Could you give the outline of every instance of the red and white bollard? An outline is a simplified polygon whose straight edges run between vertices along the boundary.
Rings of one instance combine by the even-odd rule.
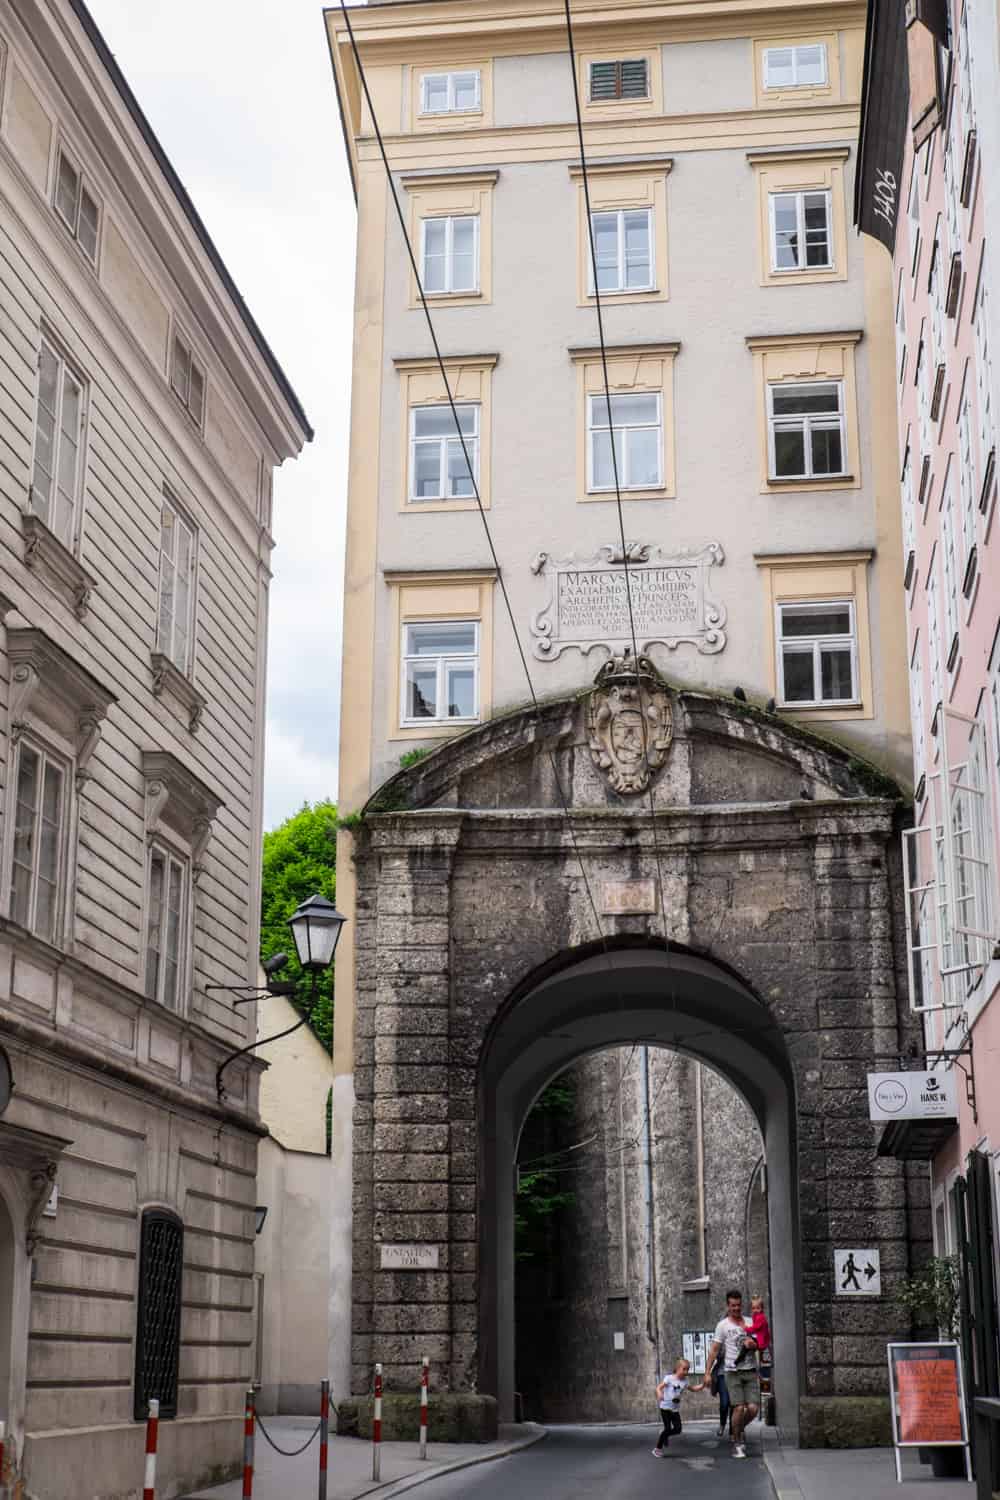
[[[253,1484],[255,1428],[255,1396],[253,1388],[249,1388],[246,1393],[244,1435],[243,1487],[242,1492],[243,1500],[252,1500]]]
[[[373,1440],[373,1457],[372,1474],[373,1482],[380,1482],[382,1426],[382,1395],[383,1391],[382,1368],[381,1363],[376,1363],[374,1378],[374,1397],[372,1434]]]
[[[423,1357],[422,1364],[420,1394],[420,1459],[427,1460],[428,1411],[429,1367],[429,1357]]]
[[[143,1500],[155,1500],[156,1467],[159,1413],[159,1400],[151,1399],[148,1405],[148,1414],[146,1428],[145,1460]],[[2,1476],[2,1454],[0,1454],[0,1476]]]
[[[319,1477],[318,1500],[327,1500],[328,1446],[329,1411],[329,1380],[322,1380],[321,1386],[320,1440],[319,1453]]]

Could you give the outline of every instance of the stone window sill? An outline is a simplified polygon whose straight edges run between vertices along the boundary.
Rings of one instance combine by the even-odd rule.
[[[170,699],[187,719],[189,733],[197,734],[208,700],[181,671],[162,652],[151,652],[152,689],[155,696]]]
[[[91,596],[98,582],[80,563],[70,550],[55,536],[38,516],[29,510],[22,513],[21,526],[25,542],[24,560],[27,567],[39,576],[68,603],[79,620],[83,620],[87,614]]]

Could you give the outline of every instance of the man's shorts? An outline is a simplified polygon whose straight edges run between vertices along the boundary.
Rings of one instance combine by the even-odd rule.
[[[752,1403],[758,1404],[758,1375],[756,1370],[749,1369],[745,1370],[726,1370],[726,1377],[727,1386],[731,1402],[734,1406]]]

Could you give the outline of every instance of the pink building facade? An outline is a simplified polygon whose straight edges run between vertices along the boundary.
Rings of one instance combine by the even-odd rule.
[[[914,828],[905,834],[911,1005],[923,1013],[928,1069],[955,1069],[959,1126],[909,1154],[930,1156],[935,1253],[959,1256],[963,1287],[967,1376],[975,1395],[998,1395],[997,1316],[1000,1179],[1000,558],[1000,519],[997,515],[998,360],[1000,356],[996,254],[1000,222],[994,222],[997,122],[996,8],[981,0],[871,0],[856,209],[860,229],[881,240],[893,257],[897,358],[901,503],[914,763]]]

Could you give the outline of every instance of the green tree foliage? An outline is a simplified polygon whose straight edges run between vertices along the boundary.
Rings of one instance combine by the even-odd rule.
[[[266,960],[279,951],[287,952],[289,961],[276,978],[296,982],[297,990],[292,1002],[302,1015],[309,1012],[313,982],[304,974],[298,962],[288,921],[299,904],[315,893],[335,900],[335,877],[337,810],[330,800],[307,804],[277,828],[264,834],[263,851],[261,930],[261,960]],[[310,1023],[315,1034],[328,1051],[332,1051],[333,999],[331,974],[320,978],[315,1009]]]
[[[944,1336],[951,1339],[958,1338],[960,1323],[959,1263],[957,1256],[932,1256],[919,1272],[903,1280],[895,1292],[896,1301],[908,1310],[918,1324],[939,1328]]]
[[[555,1156],[550,1167],[565,1167],[571,1159],[552,1151],[552,1146],[562,1131],[572,1124],[575,1105],[575,1086],[571,1075],[563,1074],[547,1087],[539,1097],[528,1116],[522,1136],[523,1141],[546,1143],[538,1164],[519,1169],[515,1203],[515,1259],[524,1262],[543,1261],[551,1255],[560,1212],[574,1204],[575,1195],[565,1187],[566,1177],[563,1172],[548,1168],[548,1154]]]

